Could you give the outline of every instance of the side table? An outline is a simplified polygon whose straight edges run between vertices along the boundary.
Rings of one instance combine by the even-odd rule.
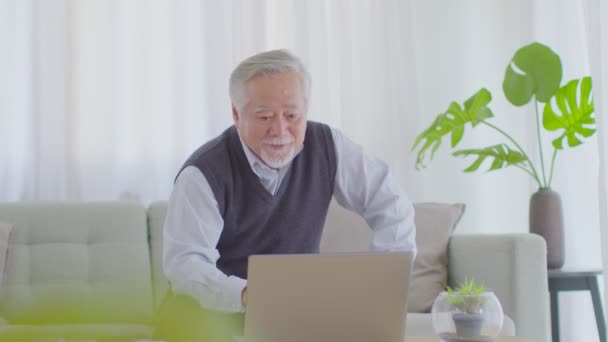
[[[600,340],[602,342],[607,342],[606,331],[606,325],[600,296],[597,278],[603,272],[600,270],[548,270],[548,279],[551,307],[551,321],[553,342],[560,342],[559,327],[559,317],[558,296],[559,292],[566,291],[581,291],[585,290],[590,291]]]

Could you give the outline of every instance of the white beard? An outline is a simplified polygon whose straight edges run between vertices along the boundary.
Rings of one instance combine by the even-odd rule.
[[[291,161],[295,152],[295,148],[293,144],[288,149],[280,151],[275,151],[262,147],[261,152],[261,158],[269,167],[277,169],[286,165]],[[263,142],[263,144],[284,144],[293,143],[295,139],[292,136],[287,138],[279,138],[269,139]]]

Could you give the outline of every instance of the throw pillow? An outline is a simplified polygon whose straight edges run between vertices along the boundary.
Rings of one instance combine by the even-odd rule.
[[[408,301],[408,312],[430,312],[435,298],[446,288],[448,272],[448,245],[451,235],[462,216],[465,208],[465,204],[419,203],[414,204],[415,211],[416,237],[418,252],[413,268]]]

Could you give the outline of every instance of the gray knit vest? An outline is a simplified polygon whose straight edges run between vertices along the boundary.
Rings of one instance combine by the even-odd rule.
[[[305,136],[304,147],[298,156],[294,158],[275,196],[267,191],[252,170],[244,152],[236,129],[233,125],[216,138],[205,144],[192,154],[182,167],[195,166],[204,174],[216,198],[224,225],[217,247],[220,255],[217,266],[224,274],[247,278],[247,259],[250,254],[266,254],[318,253],[322,231],[333,192],[336,169],[336,159],[335,148],[330,128],[325,124],[308,121]]]

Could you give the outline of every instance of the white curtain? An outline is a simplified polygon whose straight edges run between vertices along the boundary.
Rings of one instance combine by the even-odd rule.
[[[240,60],[258,51],[288,47],[308,64],[313,78],[311,118],[338,127],[373,154],[387,161],[411,198],[416,201],[466,202],[467,211],[456,233],[488,233],[527,232],[528,228],[528,199],[537,187],[530,177],[516,169],[470,174],[460,172],[472,161],[450,157],[446,141],[428,168],[418,173],[414,168],[415,154],[410,151],[414,138],[454,101],[462,102],[483,86],[493,93],[494,122],[518,140],[537,162],[535,121],[532,107],[514,108],[503,98],[501,85],[505,67],[517,48],[536,40],[551,46],[562,57],[564,81],[593,73],[598,134],[580,147],[558,153],[553,188],[561,194],[565,210],[566,232],[566,267],[580,268],[601,266],[600,221],[604,247],[608,242],[606,191],[608,159],[607,124],[600,114],[606,109],[607,32],[606,4],[600,0],[439,1],[357,0],[0,0],[0,201],[132,199],[145,203],[168,198],[176,171],[191,151],[232,124],[227,90],[229,74]],[[590,301],[584,294],[565,297],[562,302],[563,340],[592,341],[597,338]],[[475,149],[504,141],[494,132],[482,128],[467,132],[460,146]],[[544,136],[545,156],[550,155],[550,136]]]
[[[598,184],[599,192],[598,200],[599,204],[599,220],[600,224],[604,283],[604,294],[608,293],[608,119],[606,115],[608,111],[608,98],[606,91],[608,84],[608,2],[597,0],[590,0],[585,3],[585,17],[587,21],[587,30],[588,34],[590,62],[593,79],[596,118],[598,130],[599,164]],[[604,296],[604,311],[608,318],[608,297]]]
[[[397,170],[412,169],[405,158],[390,158],[396,149],[404,157],[411,141],[402,137],[407,125],[404,109],[415,113],[415,83],[407,76],[414,74],[409,3],[400,1],[223,1],[117,0],[111,1],[49,0],[1,0],[0,19],[3,57],[0,82],[3,98],[1,135],[6,147],[0,152],[1,200],[56,199],[78,200],[130,198],[147,202],[168,197],[175,174],[186,157],[198,146],[231,124],[230,104],[227,93],[229,74],[240,60],[259,51],[275,48],[289,48],[304,59],[315,77],[310,118],[341,127],[359,141],[392,163]]]

